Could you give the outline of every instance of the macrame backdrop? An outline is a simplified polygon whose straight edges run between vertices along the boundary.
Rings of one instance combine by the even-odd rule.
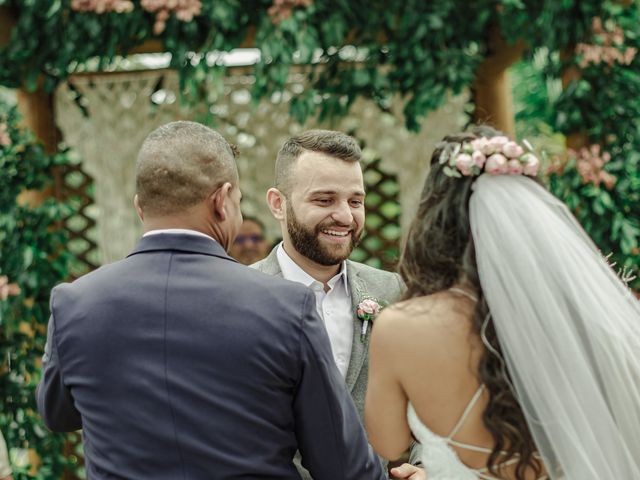
[[[193,118],[193,113],[180,106],[177,93],[179,89],[177,75],[173,71],[158,70],[144,72],[73,76],[58,88],[54,98],[57,123],[62,132],[65,143],[79,154],[83,161],[82,167],[94,180],[94,195],[98,245],[102,264],[122,259],[131,250],[141,233],[141,225],[133,208],[135,159],[144,138],[159,125],[176,120]],[[304,76],[292,77],[287,91],[255,106],[250,105],[252,76],[240,74],[225,76],[224,87],[212,109],[218,122],[215,127],[230,141],[240,147],[241,155],[238,164],[243,194],[243,212],[264,220],[269,238],[280,237],[279,227],[266,207],[265,192],[272,184],[275,155],[287,137],[309,128],[322,127],[352,132],[365,143],[365,162],[381,157],[381,167],[398,178],[402,211],[402,227],[404,232],[416,209],[416,204],[426,172],[428,158],[436,143],[446,134],[459,130],[465,122],[464,107],[467,100],[466,95],[451,98],[447,104],[427,117],[419,134],[408,132],[403,126],[401,101],[395,102],[391,113],[383,113],[371,102],[360,100],[355,103],[349,116],[332,125],[319,125],[311,121],[302,126],[292,121],[288,113],[288,102],[293,92],[300,92],[304,87]]]

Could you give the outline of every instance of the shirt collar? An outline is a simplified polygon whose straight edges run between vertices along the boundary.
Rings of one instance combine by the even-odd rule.
[[[143,237],[159,234],[184,234],[204,237],[211,240],[215,242],[215,239],[201,232],[194,230],[188,229],[174,228],[169,229],[158,229],[149,231],[143,234]]]
[[[302,269],[299,265],[294,262],[284,249],[282,241],[278,246],[276,252],[278,262],[284,278],[290,280],[300,283],[308,287],[313,288],[314,282],[322,286],[322,283],[315,279]],[[348,287],[346,261],[343,261],[339,272],[327,282],[331,289],[337,286],[341,279],[347,294],[349,293]]]

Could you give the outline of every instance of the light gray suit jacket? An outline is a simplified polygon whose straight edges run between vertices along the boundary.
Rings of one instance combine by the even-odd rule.
[[[404,284],[398,274],[380,270],[358,262],[347,260],[346,264],[348,285],[351,298],[352,311],[354,324],[351,354],[345,380],[347,387],[351,394],[361,420],[364,421],[364,408],[368,377],[368,352],[371,333],[371,325],[363,341],[361,337],[362,320],[357,317],[356,312],[357,305],[365,298],[372,297],[383,303],[391,304],[396,301],[404,290]],[[277,257],[277,245],[266,258],[250,266],[269,275],[283,277]],[[420,447],[419,443],[413,443],[411,449],[410,461],[413,463],[418,462],[421,457]],[[303,480],[308,480],[313,478],[304,470],[300,470]]]

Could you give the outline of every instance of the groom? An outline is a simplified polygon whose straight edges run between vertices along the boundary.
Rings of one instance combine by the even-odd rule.
[[[363,231],[365,218],[363,173],[360,165],[361,149],[353,138],[341,132],[324,130],[311,130],[288,140],[278,152],[275,170],[275,187],[268,190],[267,201],[273,216],[280,221],[283,240],[265,259],[252,266],[265,273],[297,282],[309,287],[315,294],[318,313],[323,319],[330,339],[333,358],[352,396],[362,420],[368,373],[368,348],[371,329],[376,322],[363,321],[357,312],[362,302],[372,301],[381,306],[396,300],[403,290],[403,285],[398,275],[380,270],[348,260]],[[391,473],[407,478],[414,474],[421,474],[421,469],[409,464]],[[420,459],[417,444],[412,450],[411,459]],[[301,467],[301,474],[306,480],[313,477]]]
[[[56,431],[83,430],[87,477],[93,480],[117,478],[166,480],[243,479],[300,479],[291,459],[297,449],[304,453],[305,465],[318,479],[383,479],[384,473],[368,444],[356,411],[333,360],[327,334],[316,312],[314,294],[299,285],[267,277],[238,263],[226,254],[242,224],[238,175],[232,148],[217,132],[194,122],[174,122],[157,129],[146,138],[137,160],[135,205],[146,232],[130,256],[53,290],[51,297],[51,315],[37,404],[47,426]]]

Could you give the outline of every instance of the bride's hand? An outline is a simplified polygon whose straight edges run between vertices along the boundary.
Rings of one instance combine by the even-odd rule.
[[[416,480],[427,480],[426,472],[423,468],[419,467],[406,463],[405,463],[398,467],[392,468],[390,472],[394,479]]]

